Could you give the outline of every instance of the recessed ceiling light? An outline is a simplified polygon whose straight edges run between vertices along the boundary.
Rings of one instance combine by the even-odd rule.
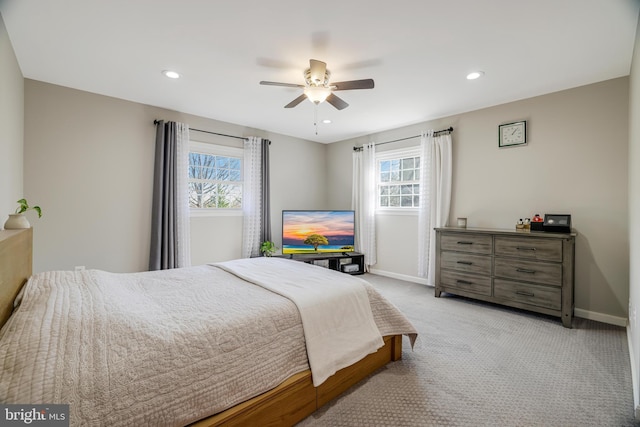
[[[468,74],[466,77],[469,80],[474,80],[479,78],[483,76],[485,72],[481,71],[476,71]]]
[[[166,70],[162,71],[162,74],[169,78],[173,79],[177,79],[181,77],[180,74],[174,71],[169,70]]]
[[[329,119],[324,119],[322,122],[325,124],[329,124],[333,122]]]

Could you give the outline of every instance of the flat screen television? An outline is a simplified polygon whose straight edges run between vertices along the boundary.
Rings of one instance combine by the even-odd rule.
[[[282,254],[327,253],[345,253],[354,251],[355,215],[354,210],[282,210],[282,217],[283,232],[282,237]]]

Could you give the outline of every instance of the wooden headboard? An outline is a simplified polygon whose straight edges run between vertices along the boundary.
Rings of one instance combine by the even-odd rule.
[[[32,249],[33,231],[30,227],[29,229],[13,230],[0,230],[0,327],[4,324],[12,313],[14,300],[22,286],[32,274],[32,259],[33,261]]]

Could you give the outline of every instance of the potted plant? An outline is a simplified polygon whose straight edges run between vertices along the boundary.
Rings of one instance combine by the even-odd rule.
[[[30,210],[33,210],[37,212],[39,219],[42,215],[42,209],[38,206],[29,206],[27,200],[23,198],[17,201],[19,205],[14,214],[9,214],[9,219],[5,222],[4,227],[6,229],[17,229],[30,228],[30,224],[26,217],[24,213]]]
[[[269,241],[265,241],[261,243],[260,251],[264,256],[269,257],[273,255],[276,251],[278,249],[277,247],[273,242]]]

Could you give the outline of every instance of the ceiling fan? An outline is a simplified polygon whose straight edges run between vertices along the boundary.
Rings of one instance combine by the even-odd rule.
[[[367,79],[330,83],[331,72],[326,68],[326,63],[318,60],[310,59],[310,67],[304,71],[305,84],[297,84],[266,81],[260,81],[260,85],[266,85],[290,87],[302,88],[304,93],[289,103],[283,108],[292,108],[301,103],[305,98],[316,104],[326,101],[340,111],[350,105],[334,94],[333,91],[361,89],[370,89],[374,88],[374,83],[373,79]]]

